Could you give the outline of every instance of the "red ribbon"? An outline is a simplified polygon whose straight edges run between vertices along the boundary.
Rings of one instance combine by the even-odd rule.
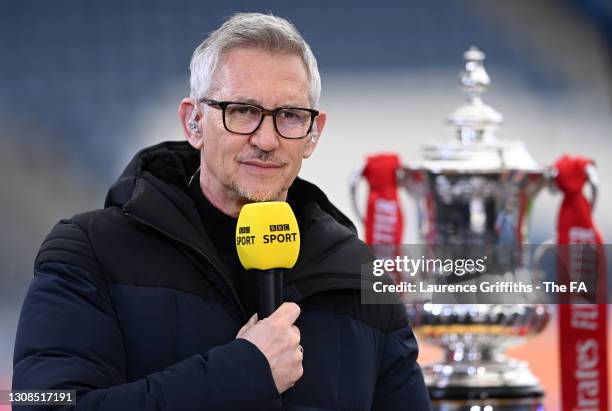
[[[369,184],[369,191],[367,209],[365,218],[366,244],[385,245],[391,245],[391,247],[379,247],[376,253],[378,258],[392,258],[399,254],[399,246],[402,240],[403,230],[403,218],[398,197],[397,172],[400,166],[400,158],[395,154],[369,155],[363,173]],[[397,284],[402,280],[398,272],[389,272],[390,275]]]
[[[560,246],[558,262],[559,283],[568,284],[572,281],[584,281],[597,286],[595,301],[599,304],[571,304],[572,300],[576,301],[576,294],[566,294],[559,308],[559,323],[562,407],[563,411],[608,411],[607,372],[607,307],[605,299],[607,291],[605,257],[602,236],[595,226],[591,214],[591,206],[582,193],[583,186],[587,180],[586,167],[594,163],[590,159],[565,155],[554,164],[557,170],[556,183],[564,195],[559,214],[557,242]],[[576,244],[585,244],[584,249],[589,250],[594,258],[584,258],[583,248]]]
[[[400,165],[399,157],[395,154],[381,154],[368,156],[366,165],[363,174],[369,184],[369,192],[367,210],[365,219],[366,237],[366,244],[401,244],[403,229],[403,219],[398,198],[397,187],[397,172]]]

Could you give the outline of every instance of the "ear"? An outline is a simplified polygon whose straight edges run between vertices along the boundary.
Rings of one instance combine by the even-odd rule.
[[[321,137],[324,128],[326,123],[326,117],[327,117],[325,112],[320,112],[318,116],[315,119],[315,123],[311,132],[307,138],[308,139],[305,148],[303,155],[303,159],[309,158],[313,153]]]
[[[201,121],[202,117],[196,101],[191,98],[184,98],[180,103],[178,110],[179,119],[180,119],[183,132],[185,138],[195,149],[200,150],[203,145],[203,137],[201,129]]]

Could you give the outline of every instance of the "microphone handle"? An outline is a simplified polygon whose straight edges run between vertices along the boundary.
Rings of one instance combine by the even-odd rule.
[[[259,290],[258,294],[258,319],[268,318],[283,302],[283,268],[272,268],[274,269],[262,270],[258,270],[258,286]]]

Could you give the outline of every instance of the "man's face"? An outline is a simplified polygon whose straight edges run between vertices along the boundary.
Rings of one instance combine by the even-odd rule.
[[[201,104],[202,115],[201,124],[202,145],[201,156],[202,161],[201,182],[206,195],[216,205],[228,201],[265,201],[286,199],[286,193],[301,168],[302,159],[310,157],[316,145],[308,138],[291,140],[281,137],[275,130],[271,116],[265,116],[262,125],[251,135],[240,135],[229,132],[223,126],[222,110]],[[296,55],[274,54],[254,49],[235,49],[228,52],[221,61],[213,81],[212,91],[206,97],[214,100],[253,103],[269,109],[281,107],[310,107],[308,95],[308,80],[306,71],[301,59]],[[320,114],[316,121],[319,134],[324,126],[325,116]]]

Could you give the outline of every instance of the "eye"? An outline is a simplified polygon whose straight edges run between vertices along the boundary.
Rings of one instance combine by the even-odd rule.
[[[290,120],[295,121],[302,121],[305,117],[305,111],[303,110],[288,109],[286,110],[282,110],[280,114],[282,119]]]
[[[239,112],[242,114],[255,114],[259,111],[253,107],[249,106],[244,106],[239,108]]]
[[[249,116],[247,117],[256,116],[260,116],[260,110],[256,107],[250,105],[236,104],[232,104],[227,106],[227,112],[229,115],[240,116]]]

